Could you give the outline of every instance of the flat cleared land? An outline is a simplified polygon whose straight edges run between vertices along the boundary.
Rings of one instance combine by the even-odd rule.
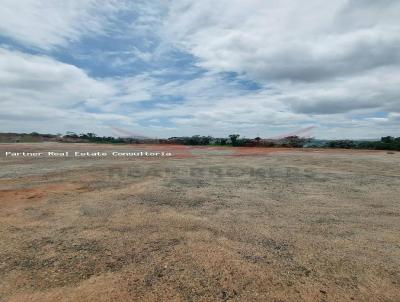
[[[0,144],[0,301],[301,301],[400,301],[400,153],[333,150],[304,150],[241,148],[194,148],[166,146],[130,146],[42,143],[38,144]],[[134,150],[169,151],[175,155],[169,158],[93,158],[5,157],[5,152],[90,151],[130,151]]]

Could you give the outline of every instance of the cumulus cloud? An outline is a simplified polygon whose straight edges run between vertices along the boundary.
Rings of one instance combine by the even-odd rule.
[[[33,46],[44,49],[50,49],[57,46],[64,46],[70,42],[79,40],[83,35],[104,33],[110,25],[110,20],[113,16],[121,7],[121,5],[116,5],[116,1],[80,0],[63,1],[55,0],[46,1],[26,0],[15,1],[11,0],[4,0],[1,2],[0,17],[0,30],[2,34],[18,41],[24,44]]]
[[[1,110],[0,119],[3,125],[8,121],[9,127],[13,128],[17,124],[25,124],[24,128],[35,127],[39,129],[51,129],[56,125],[62,125],[61,129],[65,129],[67,124],[72,129],[79,129],[79,125],[85,125],[89,124],[96,129],[105,122],[114,123],[132,123],[131,119],[126,115],[116,112],[105,112],[100,108],[110,103],[134,101],[138,98],[145,100],[149,97],[143,90],[145,81],[140,78],[120,79],[116,78],[106,79],[98,79],[90,77],[87,73],[75,66],[63,63],[46,56],[33,55],[0,47],[0,102]],[[83,128],[90,130],[89,126]]]
[[[280,90],[285,92],[282,97],[282,100],[288,103],[294,112],[314,114],[329,114],[344,113],[352,111],[360,111],[368,109],[375,109],[388,112],[395,111],[399,103],[398,86],[398,80],[400,77],[400,71],[395,67],[383,67],[351,77],[340,77],[321,83],[294,84],[280,85]]]
[[[174,39],[177,45],[189,51],[200,59],[199,66],[219,71],[234,71],[245,74],[259,81],[275,81],[279,80],[302,81],[316,81],[328,79],[337,76],[348,76],[385,65],[400,64],[400,38],[398,34],[399,27],[393,12],[400,9],[399,1],[384,1],[378,5],[368,1],[329,1],[312,0],[307,2],[289,1],[261,1],[257,0],[245,1],[219,1],[217,5],[212,0],[197,2],[183,0],[175,2],[166,23],[168,39]],[[352,22],[353,17],[364,21]]]
[[[113,94],[113,88],[101,82],[89,77],[85,72],[75,66],[59,62],[49,57],[28,54],[3,48],[0,48],[0,93],[2,102],[9,100],[29,103],[33,106],[56,105],[60,107],[71,107],[80,102],[86,101],[91,98],[102,97]]]

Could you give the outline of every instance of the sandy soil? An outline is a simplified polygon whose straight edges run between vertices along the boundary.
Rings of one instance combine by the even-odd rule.
[[[0,144],[0,301],[347,301],[400,301],[400,154],[336,150],[300,150],[245,148],[195,148],[167,146],[126,146],[45,143],[41,144]],[[168,158],[41,158],[4,157],[5,152],[68,151],[130,151],[135,150],[170,151],[175,155]]]

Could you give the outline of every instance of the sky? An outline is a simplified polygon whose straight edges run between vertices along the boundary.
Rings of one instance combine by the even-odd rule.
[[[235,132],[247,137],[274,137],[313,126],[311,136],[328,139],[345,138],[370,139],[388,135],[400,136],[400,1],[396,0],[309,0],[305,1],[289,0],[145,0],[0,0],[0,132],[82,133],[93,132],[99,135],[122,135],[121,131],[152,137],[164,137],[190,135],[210,135],[224,137]]]

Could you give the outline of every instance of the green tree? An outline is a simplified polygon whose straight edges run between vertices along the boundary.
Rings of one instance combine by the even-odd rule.
[[[382,137],[381,140],[382,143],[389,144],[393,143],[395,140],[395,138],[391,136],[385,136],[387,137]]]
[[[238,138],[241,136],[238,134],[232,134],[230,135],[229,136],[229,137],[233,146],[237,146],[238,144]]]

